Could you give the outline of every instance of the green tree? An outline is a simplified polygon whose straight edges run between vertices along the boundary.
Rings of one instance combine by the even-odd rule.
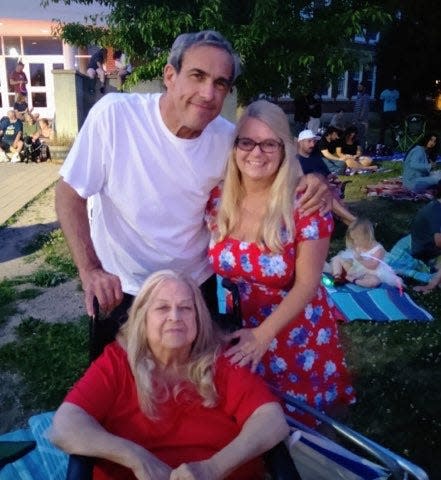
[[[106,29],[76,24],[60,24],[59,33],[63,39],[72,44],[96,43],[102,45],[110,44],[125,51],[137,66],[132,80],[149,79],[160,76],[172,41],[179,33],[207,29],[213,29],[222,32],[231,42],[240,55],[244,66],[243,73],[237,83],[240,102],[245,103],[260,93],[275,97],[287,93],[294,95],[301,90],[314,90],[326,86],[357,61],[354,52],[350,47],[350,40],[368,27],[377,29],[391,19],[379,3],[357,0],[323,0],[314,2],[303,0],[286,1],[276,0],[154,0],[147,2],[143,0],[97,0],[102,4],[110,8]],[[44,0],[45,5],[52,2],[91,4],[93,0]]]

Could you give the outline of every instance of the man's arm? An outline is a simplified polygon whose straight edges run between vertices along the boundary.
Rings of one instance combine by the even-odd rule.
[[[331,153],[328,149],[324,149],[320,151],[322,156],[329,160],[338,161],[344,161],[343,159],[336,155]]]
[[[55,204],[57,215],[79,273],[85,295],[85,302],[88,315],[93,315],[93,297],[97,297],[100,307],[105,311],[110,311],[122,301],[123,295],[119,278],[115,275],[108,273],[103,269],[92,242],[87,211],[87,200],[82,198],[71,186],[61,178],[56,187]]]
[[[299,205],[300,210],[303,214],[308,215],[318,211],[323,214],[327,213],[331,210],[333,197],[332,193],[326,178],[322,175],[317,173],[310,173],[300,178],[300,180],[296,192],[304,192],[302,197],[300,198]]]

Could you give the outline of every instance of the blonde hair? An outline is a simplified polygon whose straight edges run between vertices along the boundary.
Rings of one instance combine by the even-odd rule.
[[[346,247],[349,248],[354,248],[354,241],[351,235],[356,231],[361,232],[364,237],[369,239],[370,244],[371,243],[376,241],[375,236],[373,224],[366,218],[357,218],[348,226],[345,237]]]
[[[178,393],[183,390],[183,382],[191,382],[202,398],[204,407],[215,407],[217,400],[217,394],[214,383],[214,366],[220,341],[220,337],[215,327],[198,286],[193,280],[180,273],[170,270],[161,270],[148,277],[135,299],[133,304],[129,311],[129,318],[118,334],[118,340],[126,350],[130,367],[134,376],[140,408],[149,418],[158,419],[157,408],[159,404],[168,400],[172,394],[176,400]],[[149,345],[147,338],[147,331],[148,311],[157,292],[164,282],[172,279],[186,284],[192,292],[195,310],[197,331],[182,380],[179,384],[172,386],[158,373],[156,360]]]
[[[249,104],[236,126],[234,139],[238,136],[248,118],[255,118],[266,124],[279,138],[283,144],[283,148],[281,152],[281,163],[271,186],[265,215],[259,228],[257,242],[262,246],[266,246],[273,251],[281,251],[286,238],[282,238],[282,228],[286,229],[287,238],[292,238],[294,229],[292,212],[293,208],[294,192],[302,172],[297,156],[297,150],[291,134],[287,117],[281,108],[276,105],[265,100],[260,100]],[[216,241],[221,241],[238,225],[240,206],[245,194],[236,160],[236,147],[233,147],[228,160],[222,196],[217,219],[218,231]]]

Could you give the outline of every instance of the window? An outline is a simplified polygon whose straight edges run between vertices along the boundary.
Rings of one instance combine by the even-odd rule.
[[[33,107],[42,108],[43,108],[47,107],[46,94],[47,93],[33,92],[32,93],[32,103]]]
[[[62,55],[62,43],[59,39],[55,39],[51,37],[23,37],[23,43],[24,55]]]
[[[63,70],[64,68],[64,64],[62,63],[55,63],[52,65],[52,69],[55,70]]]
[[[45,86],[45,79],[44,64],[42,63],[33,63],[29,65],[30,71],[30,80],[31,86]]]
[[[21,55],[21,48],[20,37],[4,37],[5,56],[20,57]]]
[[[358,70],[356,71],[348,72],[348,97],[349,99],[357,95],[357,87],[361,80],[360,77],[360,71]]]
[[[346,75],[344,74],[338,78],[336,85],[336,97],[345,97],[346,77]]]

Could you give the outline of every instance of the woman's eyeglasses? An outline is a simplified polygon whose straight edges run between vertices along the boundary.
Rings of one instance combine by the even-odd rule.
[[[242,137],[243,138],[238,137],[235,141],[235,146],[244,151],[248,151],[249,152],[253,150],[258,145],[260,149],[263,153],[274,153],[283,147],[283,143],[273,139],[264,140],[260,142],[256,142],[250,138]]]

